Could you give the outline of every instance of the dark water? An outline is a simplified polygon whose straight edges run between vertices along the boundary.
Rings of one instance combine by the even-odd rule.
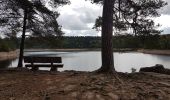
[[[86,52],[25,52],[24,56],[25,55],[34,56],[34,55],[39,56],[61,56],[63,61],[64,67],[58,70],[61,70],[59,71],[68,70],[87,71],[92,71],[98,69],[101,65],[101,52],[99,51],[90,51]],[[163,64],[165,68],[170,68],[170,56],[156,55],[139,53],[137,52],[129,52],[127,53],[114,53],[114,61],[116,70],[122,72],[131,72],[131,68],[133,68],[137,69],[137,72],[140,68],[141,67],[152,66],[156,64]],[[16,67],[17,65],[18,59],[14,59],[16,60],[11,60],[0,62],[1,69],[3,67]],[[47,70],[47,68],[43,69],[41,70]]]
[[[13,60],[4,60],[6,61],[1,61],[0,64],[0,68],[5,68],[9,66],[10,66],[10,65],[12,61]]]

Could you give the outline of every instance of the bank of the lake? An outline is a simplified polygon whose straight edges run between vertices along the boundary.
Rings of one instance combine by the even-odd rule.
[[[14,59],[18,57],[19,50],[15,50],[15,51],[4,52],[0,52],[0,61],[6,61],[4,60]]]
[[[170,55],[170,50],[163,50],[149,49],[139,49],[138,52],[149,54],[153,54],[162,55]]]
[[[101,51],[84,51],[81,49],[79,49],[83,51],[74,51],[72,48],[72,52],[70,51],[64,51],[66,52],[60,51],[54,51],[46,50],[40,49],[42,50],[33,51],[35,50],[24,52],[24,56],[42,56],[55,57],[57,56],[62,57],[62,62],[64,65],[64,67],[59,69],[59,71],[69,70],[84,71],[93,71],[97,69],[101,66]],[[134,51],[130,51],[132,52],[114,52],[114,61],[116,70],[120,72],[129,72],[133,71],[131,69],[133,68],[137,70],[138,72],[141,67],[153,66],[157,64],[161,64],[166,68],[170,69],[170,56],[161,55],[147,54],[141,53]],[[0,63],[1,68],[7,68],[16,67],[18,62],[18,58],[16,59],[10,60],[3,62]],[[41,68],[44,70],[50,70],[47,68]],[[67,50],[66,48],[65,50]]]
[[[114,52],[131,52],[131,51],[135,52],[139,52],[148,54],[152,54],[165,55],[170,55],[170,50],[164,50],[150,49],[139,49],[135,48],[137,49],[133,48],[135,49],[131,48],[125,48],[121,49],[122,48],[118,49],[113,49]],[[25,52],[32,52],[45,51],[49,51],[64,52],[75,52],[78,51],[76,52],[85,51],[101,51],[101,48],[92,48],[94,49],[90,48],[82,48],[84,49],[80,48],[73,48],[71,49],[25,49]]]
[[[40,52],[45,51],[43,52],[48,51],[62,52],[74,52],[78,51],[76,52],[83,51],[99,51],[102,49],[98,48],[92,49],[86,48],[80,49],[82,48],[73,48],[69,49],[26,49],[23,51],[28,52],[37,52],[42,51]]]
[[[33,72],[26,70],[4,70],[0,72],[0,99],[3,100],[170,100],[170,76],[162,74],[150,73],[137,73],[129,74],[119,73],[118,76],[121,81],[119,81],[112,75],[100,74],[96,74],[88,72],[78,72],[74,71],[60,72]]]

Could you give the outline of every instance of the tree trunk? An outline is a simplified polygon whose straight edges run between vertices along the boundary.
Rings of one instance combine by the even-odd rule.
[[[20,44],[20,52],[19,56],[18,67],[23,67],[23,60],[24,48],[25,34],[26,30],[27,18],[27,13],[28,15],[27,9],[24,10],[24,14],[23,27],[22,38]]]
[[[115,1],[116,0],[104,0],[103,12],[102,27],[102,67],[97,71],[102,73],[105,72],[111,73],[115,72],[113,57],[113,48],[112,44],[113,28],[113,9]]]

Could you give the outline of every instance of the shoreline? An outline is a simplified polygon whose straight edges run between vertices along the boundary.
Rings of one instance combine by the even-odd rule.
[[[18,56],[19,50],[14,50],[16,51],[4,52],[0,52],[0,61],[8,60],[17,58]]]
[[[134,49],[126,48],[124,49],[114,49],[113,52],[137,52],[147,54],[164,55],[170,56],[170,50],[163,50],[149,49]],[[36,52],[45,51],[49,51],[64,52],[76,52],[91,51],[101,51],[101,48],[97,48],[91,49],[87,48],[83,49],[78,49],[72,48],[74,49],[25,49],[25,52]]]
[[[135,49],[131,49],[127,48],[125,49],[114,49],[114,52],[133,52],[133,51],[142,53],[147,54],[152,54],[161,55],[165,55],[169,56],[170,54],[170,50],[164,50],[148,49],[137,49],[139,50]],[[101,51],[101,49],[99,48],[91,49],[87,48],[83,49],[78,49],[72,48],[74,49],[25,49],[24,52],[35,52],[48,51],[63,52],[76,52],[91,51]],[[7,52],[0,52],[0,61],[8,60],[17,58],[19,53],[19,50],[18,49],[13,51]]]
[[[72,49],[25,49],[24,52],[37,52],[46,51],[50,51],[63,52],[68,52],[81,51],[100,51],[100,48],[90,49],[89,48],[85,48],[81,49],[74,48]]]
[[[148,54],[152,54],[161,55],[165,55],[169,56],[170,54],[170,50],[161,50],[151,49],[153,50],[145,49],[141,49],[137,50],[138,52]]]
[[[70,49],[25,49],[24,52],[35,52],[46,51],[50,51],[63,52],[68,52],[81,51],[101,51],[101,48],[82,48],[84,49],[78,48],[74,48]],[[127,48],[123,49],[113,49],[114,52],[124,52],[133,51],[137,51],[137,49],[134,49]]]

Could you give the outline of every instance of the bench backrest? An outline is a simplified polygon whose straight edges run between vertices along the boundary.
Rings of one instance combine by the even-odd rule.
[[[39,57],[29,56],[25,56],[24,58],[24,62],[27,63],[62,63],[61,57]]]

